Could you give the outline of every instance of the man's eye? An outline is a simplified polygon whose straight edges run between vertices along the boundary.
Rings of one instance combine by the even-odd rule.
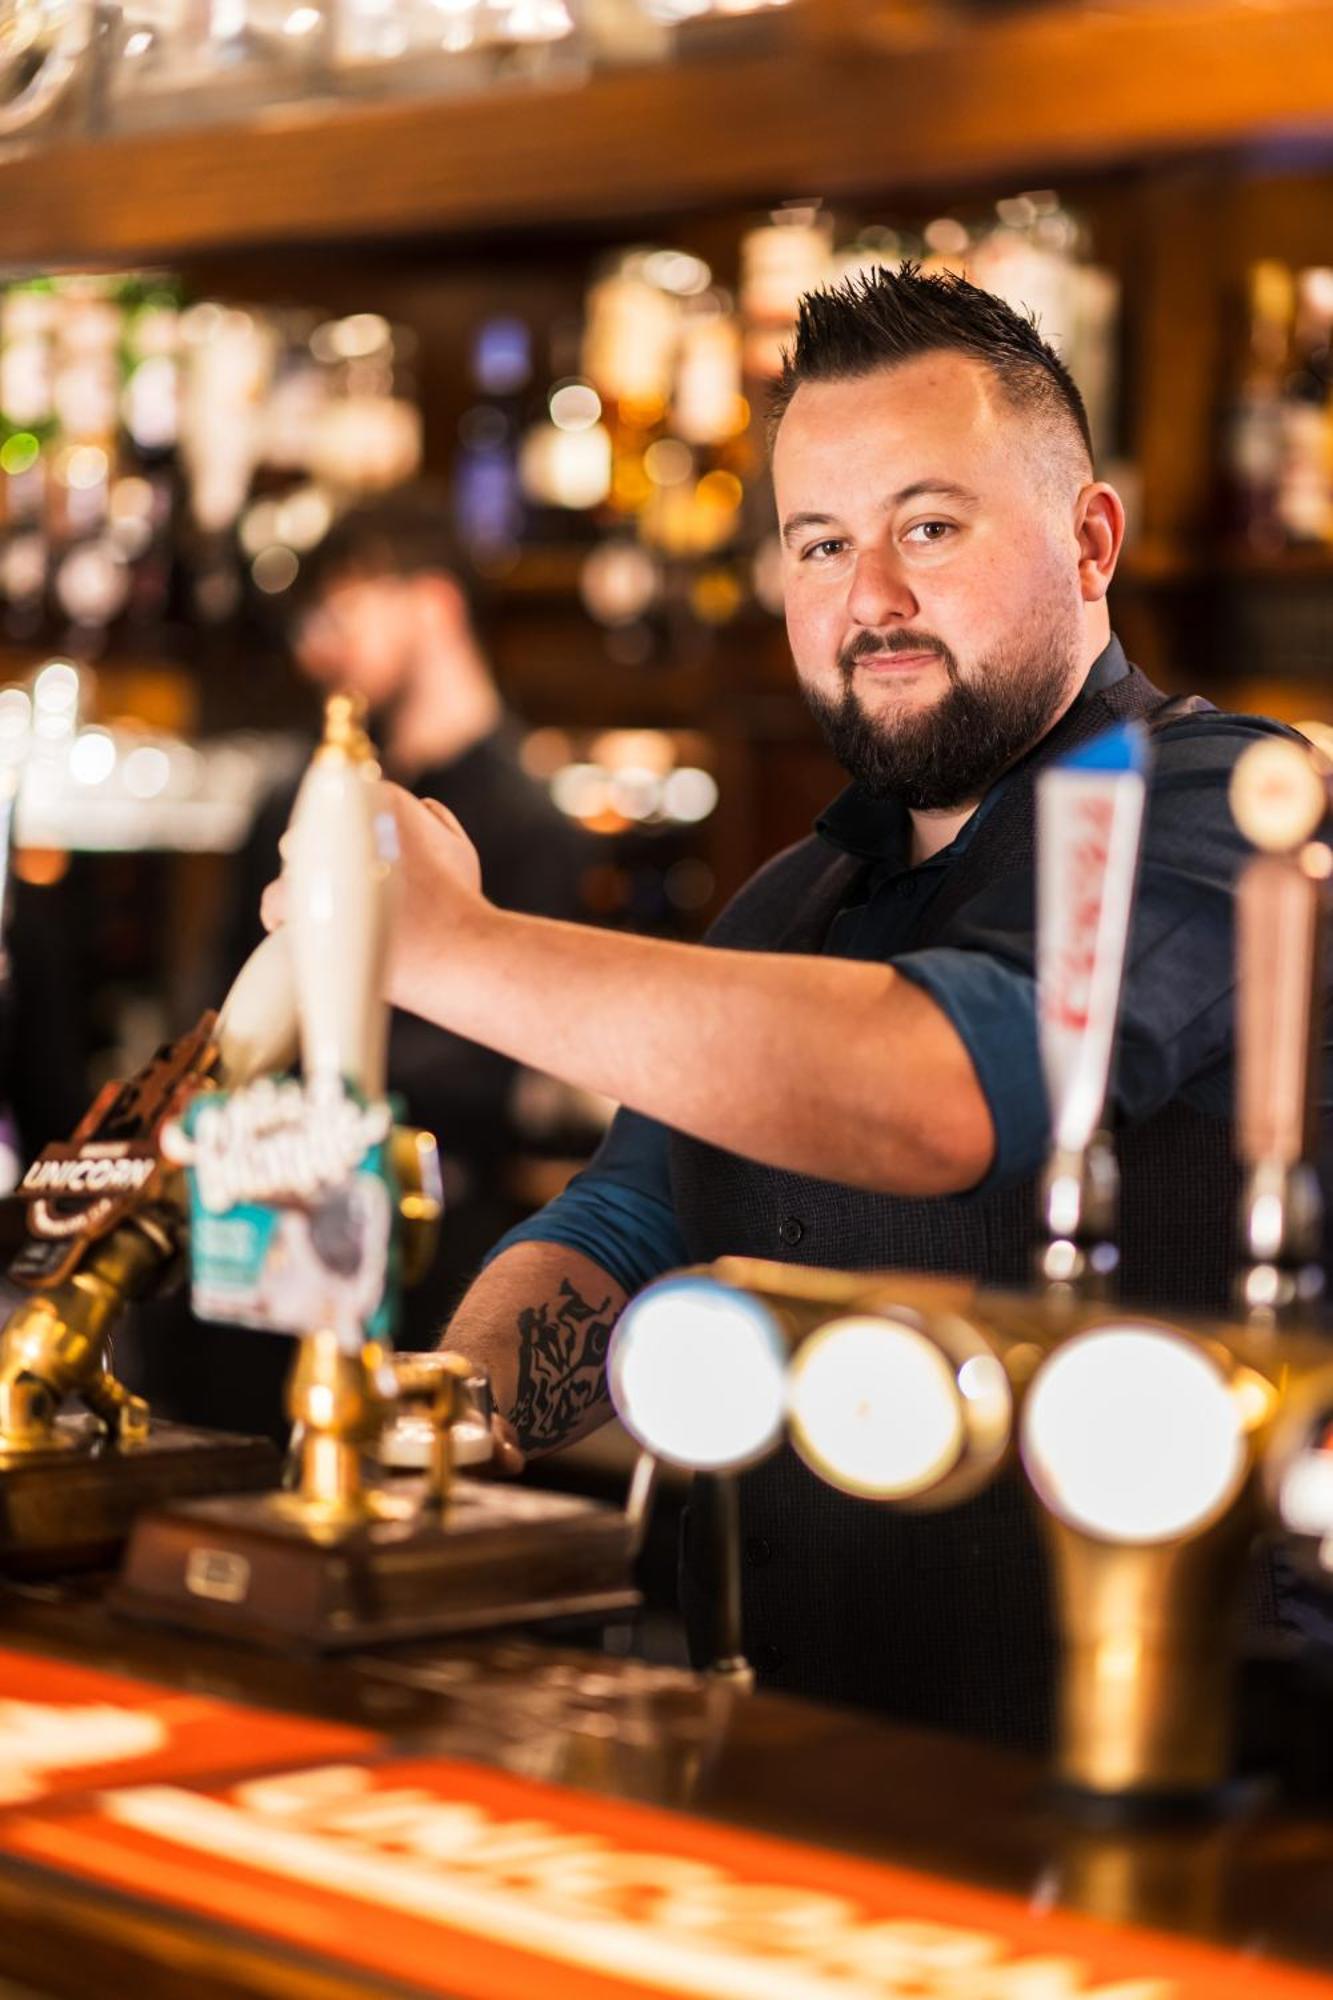
[[[915,524],[906,533],[904,539],[926,545],[937,544],[954,532],[953,524],[942,521],[929,521]]]
[[[845,545],[841,540],[829,538],[808,546],[802,553],[802,561],[825,561],[832,555],[839,553]]]

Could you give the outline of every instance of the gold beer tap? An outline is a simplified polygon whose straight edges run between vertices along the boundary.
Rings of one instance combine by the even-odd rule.
[[[350,1083],[369,1101],[384,1091],[388,1009],[381,995],[390,919],[393,846],[379,797],[380,769],[364,726],[364,702],[336,693],[326,703],[324,736],[302,783],[289,830],[290,935],[297,994],[303,1069],[309,1096],[338,1099]],[[380,1512],[379,1498],[364,1482],[361,1458],[386,1422],[394,1397],[392,1375],[381,1345],[360,1335],[351,1341],[319,1326],[304,1335],[288,1395],[299,1457],[299,1486],[282,1504],[313,1530],[354,1526]]]
[[[368,1342],[352,1353],[336,1331],[318,1328],[302,1338],[288,1387],[287,1412],[299,1432],[299,1488],[274,1502],[313,1533],[341,1533],[376,1516],[375,1495],[366,1489],[362,1457],[378,1436],[397,1399],[397,1383],[387,1355],[378,1343]]]
[[[668,1464],[728,1476],[790,1439],[815,1472],[846,1492],[916,1508],[948,1505],[973,1493],[1005,1464],[1016,1427],[1051,1552],[1062,1654],[1056,1772],[1065,1795],[1112,1810],[1214,1797],[1230,1769],[1231,1694],[1247,1555],[1258,1532],[1276,1518],[1333,1577],[1333,1356],[1308,1316],[1316,1213],[1309,1159],[1308,1073],[1327,854],[1309,839],[1324,813],[1328,786],[1292,742],[1258,745],[1238,766],[1235,789],[1249,837],[1282,853],[1279,892],[1268,854],[1251,864],[1239,891],[1241,1143],[1249,1186],[1244,1324],[1156,1314],[1106,1302],[1116,1268],[1117,1176],[1103,1121],[1146,788],[1129,733],[1119,770],[1106,745],[1085,765],[1044,774],[1039,799],[1039,993],[1053,1135],[1033,1293],[1007,1293],[955,1279],[907,1273],[837,1273],[734,1258],[662,1278],[629,1303],[614,1334],[608,1364],[612,1398],[631,1436]],[[1285,800],[1284,834],[1260,838],[1259,808]],[[681,1380],[710,1383],[706,1410],[679,1395]],[[720,1550],[719,1575],[735,1574],[734,1551]]]
[[[1232,1697],[1248,1556],[1269,1517],[1263,1493],[1296,1409],[1333,1409],[1333,1373],[1327,1341],[1309,1319],[1317,1295],[1317,1181],[1310,1163],[1310,1058],[1320,976],[1320,935],[1328,853],[1309,844],[1325,809],[1325,786],[1300,745],[1273,739],[1249,750],[1236,769],[1231,796],[1241,828],[1262,851],[1244,870],[1238,889],[1237,1130],[1246,1179],[1241,1299],[1247,1315],[1239,1324],[1122,1311],[1083,1316],[1038,1371],[1024,1406],[1023,1458],[1044,1513],[1055,1566],[1062,1644],[1058,1772],[1071,1794],[1122,1805],[1218,1796],[1230,1769]]]
[[[1256,745],[1238,762],[1229,791],[1233,816],[1258,853],[1245,869],[1238,888],[1237,1141],[1245,1176],[1242,1200],[1242,1260],[1236,1302],[1254,1326],[1273,1326],[1304,1318],[1322,1297],[1321,1234],[1324,1206],[1314,1159],[1314,1097],[1305,1084],[1317,1046],[1322,1008],[1328,891],[1333,855],[1315,836],[1333,810],[1333,782],[1313,753],[1293,740],[1274,738]]]
[[[269,940],[244,967],[220,1015],[205,1014],[191,1031],[155,1054],[135,1076],[101,1092],[67,1144],[49,1146],[27,1172],[19,1193],[27,1200],[29,1239],[11,1267],[10,1278],[31,1293],[14,1309],[0,1336],[0,1460],[91,1449],[103,1432],[126,1447],[145,1441],[149,1430],[148,1406],[116,1380],[108,1362],[110,1339],[126,1305],[161,1288],[182,1260],[186,1231],[183,1185],[164,1144],[172,1115],[190,1092],[244,1079],[251,1063],[294,1049],[294,1014],[284,995],[280,950]],[[62,1405],[78,1399],[97,1422],[61,1417]]]
[[[148,1406],[116,1379],[109,1360],[111,1339],[126,1307],[170,1284],[185,1254],[188,1231],[183,1179],[170,1152],[173,1117],[186,1099],[198,1093],[233,1088],[290,1065],[298,1041],[289,941],[278,934],[261,944],[241,971],[217,1015],[209,1013],[186,1035],[156,1054],[137,1076],[104,1089],[67,1144],[48,1147],[25,1177],[29,1238],[9,1273],[27,1292],[0,1332],[0,1464],[93,1450],[105,1436],[128,1450],[146,1441],[151,1427]],[[442,1208],[435,1143],[429,1134],[395,1126],[390,1143],[403,1227],[404,1282],[413,1283],[430,1262]],[[83,1404],[86,1416],[63,1414],[72,1400]]]
[[[294,1429],[290,1486],[280,1493],[198,1502],[146,1517],[136,1525],[113,1601],[125,1612],[310,1651],[427,1633],[626,1608],[638,1600],[631,1580],[632,1526],[620,1512],[589,1502],[454,1478],[481,1425],[458,1425],[475,1386],[471,1367],[450,1357],[390,1355],[386,1305],[391,1251],[368,1225],[362,1228],[351,1280],[318,1251],[312,1217],[330,1207],[365,1217],[384,1214],[383,1153],[411,1187],[407,1199],[418,1230],[438,1219],[438,1200],[424,1184],[435,1147],[421,1134],[390,1139],[384,1092],[388,1008],[382,994],[393,899],[396,831],[357,705],[335,695],[327,701],[325,735],[303,779],[287,837],[288,943],[299,1021],[303,1084],[283,1086],[285,1105],[232,1105],[203,1137],[204,1111],[194,1125],[195,1176],[201,1202],[211,1174],[214,1216],[251,1202],[277,1221],[270,1237],[295,1279],[274,1322],[301,1333],[287,1398]],[[281,1165],[237,1141],[271,1117],[287,1119]],[[411,1464],[417,1437],[404,1438],[401,1420],[413,1405],[424,1407],[430,1431],[424,1467]],[[367,1472],[375,1457],[388,1476]]]
[[[17,1306],[0,1337],[0,1457],[21,1456],[84,1448],[89,1440],[86,1428],[56,1423],[61,1406],[76,1393],[110,1435],[125,1443],[140,1440],[148,1433],[149,1406],[115,1379],[106,1364],[109,1337],[127,1302],[146,1291],[177,1249],[171,1224],[143,1212],[126,1221],[92,1249],[56,1294],[40,1293]]]
[[[44,1573],[106,1561],[116,1554],[140,1508],[169,1494],[245,1490],[275,1484],[280,1464],[268,1441],[227,1437],[152,1420],[147,1404],[116,1379],[110,1361],[111,1338],[127,1304],[162,1289],[182,1262],[186,1228],[182,1181],[164,1147],[164,1133],[181,1098],[244,1062],[246,1039],[257,1050],[265,1038],[252,1003],[270,997],[270,974],[251,961],[221,1019],[207,1013],[192,1031],[156,1054],[136,1076],[102,1091],[67,1143],[49,1146],[24,1176],[28,1239],[10,1266],[10,1279],[27,1291],[0,1333],[0,1484],[3,1488],[5,1531],[0,1540],[0,1569]]]
[[[747,1387],[731,1401],[769,1417],[716,1446],[731,1468],[752,1462],[786,1435],[814,1471],[846,1492],[917,1507],[942,1507],[965,1498],[996,1474],[1010,1453],[1017,1402],[1058,1334],[1109,1280],[1114,1266],[1115,1165],[1101,1128],[1144,805],[1141,731],[1114,731],[1121,766],[1076,761],[1044,776],[1040,790],[1039,963],[1043,1057],[1051,1095],[1054,1144],[1044,1189],[1043,1291],[1034,1298],[986,1292],[969,1280],[896,1272],[841,1274],[733,1258],[652,1285],[628,1306],[613,1338],[609,1371],[613,1397],[630,1433],[670,1462],[696,1470],[712,1469],[672,1398],[682,1329],[698,1326],[698,1379],[715,1383],[723,1354]]]

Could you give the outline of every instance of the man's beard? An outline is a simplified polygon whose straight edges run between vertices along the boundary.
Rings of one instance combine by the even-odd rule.
[[[844,691],[836,699],[804,686],[805,698],[833,754],[863,792],[874,798],[894,798],[913,811],[942,811],[977,801],[1018,758],[1045,734],[1067,687],[1073,662],[1072,645],[1052,636],[1044,650],[1021,660],[994,658],[979,664],[973,676],[963,679],[955,656],[937,639],[900,631],[884,637],[868,632],[861,634],[838,656]],[[870,654],[931,652],[941,660],[950,681],[945,693],[930,707],[873,715],[868,713],[855,686],[856,661]]]

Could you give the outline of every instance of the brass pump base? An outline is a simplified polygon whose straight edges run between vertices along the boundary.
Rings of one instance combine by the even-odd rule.
[[[36,1577],[110,1565],[121,1552],[135,1519],[143,1510],[198,1494],[250,1492],[276,1485],[280,1470],[279,1454],[267,1440],[239,1438],[155,1422],[134,1442],[109,1441],[94,1418],[73,1416],[55,1420],[59,1444],[40,1453],[0,1453],[0,1575]]]
[[[1103,1543],[1048,1515],[1044,1519],[1064,1625],[1057,1777],[1062,1797],[1100,1806],[1118,1819],[1180,1813],[1190,1799],[1204,1813],[1225,1804],[1231,1763],[1231,1699],[1248,1550],[1257,1524],[1249,1495],[1193,1539],[1137,1548]]]
[[[639,1600],[632,1581],[633,1533],[623,1512],[596,1503],[487,1482],[456,1480],[444,1511],[422,1506],[420,1482],[404,1481],[373,1495],[374,1505],[355,1526],[313,1525],[290,1494],[198,1501],[139,1521],[110,1601],[115,1609],[137,1619],[226,1635],[276,1649],[307,1654],[577,1616],[597,1617],[635,1608]]]
[[[426,1478],[367,1486],[362,1458],[402,1394],[391,1360],[375,1342],[348,1351],[328,1329],[304,1336],[289,1386],[287,1406],[298,1433],[298,1490],[256,1498],[206,1500],[147,1518],[137,1525],[111,1603],[131,1615],[307,1652],[632,1608],[638,1601],[630,1573],[636,1549],[634,1525],[624,1513],[586,1501],[452,1478],[450,1431],[468,1366],[461,1361],[430,1376],[439,1438]]]

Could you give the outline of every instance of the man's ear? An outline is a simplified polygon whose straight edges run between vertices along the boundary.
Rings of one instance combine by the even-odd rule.
[[[1095,482],[1081,488],[1076,505],[1075,529],[1079,553],[1078,564],[1081,594],[1085,602],[1098,602],[1105,598],[1114,574],[1125,533],[1125,508],[1116,490],[1105,482]]]

